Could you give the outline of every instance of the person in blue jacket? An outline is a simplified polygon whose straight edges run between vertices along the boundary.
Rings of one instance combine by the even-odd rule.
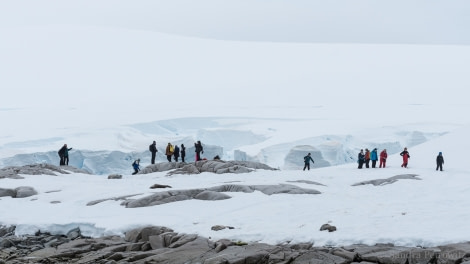
[[[139,166],[140,160],[141,159],[138,159],[134,161],[132,165],[134,169],[134,173],[131,174],[133,175],[137,174],[140,170],[140,164]]]
[[[377,148],[374,148],[371,153],[370,156],[370,158],[372,162],[372,168],[375,168],[376,167],[376,163],[378,159],[378,157]]]

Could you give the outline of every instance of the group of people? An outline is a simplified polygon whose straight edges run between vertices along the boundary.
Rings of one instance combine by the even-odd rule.
[[[366,147],[365,152],[362,148],[358,155],[358,169],[362,169],[365,163],[366,168],[369,168],[369,162],[372,161],[372,168],[376,168],[376,162],[379,158],[380,160],[379,168],[385,168],[387,157],[388,157],[386,149],[382,150],[379,156],[377,156],[377,148],[375,148],[370,152]],[[408,167],[408,160],[410,159],[410,155],[406,146],[403,151],[399,153],[402,158],[402,162],[401,167],[406,168]],[[441,171],[444,163],[444,159],[441,151],[436,158],[436,162],[437,166],[436,169]]]
[[[181,162],[185,162],[186,151],[186,147],[182,143],[180,148],[178,145],[173,145],[169,142],[165,150],[165,154],[167,157],[168,162],[171,162],[173,158],[175,160],[174,161],[178,162],[180,157],[181,157]],[[202,160],[200,155],[204,153],[203,148],[201,141],[196,141],[198,142],[194,143],[196,155],[196,161]],[[156,141],[152,141],[154,142],[149,146],[149,150],[151,153],[151,164],[155,164],[156,153],[158,152],[156,145]]]
[[[173,158],[175,162],[178,162],[181,156],[181,162],[185,162],[186,152],[186,147],[182,143],[179,148],[178,145],[173,145],[169,142],[165,150],[165,154],[167,158],[168,162],[171,162]],[[201,154],[205,154],[203,148],[201,141],[196,141],[198,142],[194,143],[196,156],[196,161],[201,160]],[[158,152],[156,145],[156,141],[152,141],[154,142],[149,146],[149,150],[151,153],[151,164],[155,164],[156,153]],[[136,159],[132,164],[134,171],[133,175],[138,173],[140,170],[140,159]]]
[[[377,161],[379,161],[379,168],[385,168],[388,155],[386,149],[383,149],[378,155],[378,151],[376,147],[371,151],[369,151],[366,147],[365,152],[361,149],[358,155],[358,169],[362,169],[365,163],[366,168],[370,168],[370,162],[372,168],[376,168]]]

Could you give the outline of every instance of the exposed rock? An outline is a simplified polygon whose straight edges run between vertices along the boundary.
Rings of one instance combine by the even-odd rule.
[[[140,174],[144,174],[156,172],[169,171],[167,175],[182,174],[198,174],[204,172],[210,172],[219,174],[228,173],[247,173],[257,169],[270,170],[276,170],[264,164],[256,162],[244,161],[234,161],[212,160],[202,160],[193,163],[171,162],[161,163],[150,165],[146,167],[139,172]]]
[[[134,263],[138,264],[151,263],[191,263],[218,264],[222,263],[233,264],[245,263],[256,264],[298,264],[359,263],[363,264],[374,263],[390,264],[407,263],[421,264],[428,263],[445,263],[454,264],[467,262],[470,257],[470,242],[440,246],[435,248],[396,247],[392,244],[378,244],[374,246],[360,245],[353,245],[345,247],[312,247],[311,243],[288,245],[270,245],[262,243],[250,243],[236,242],[224,239],[215,242],[195,234],[179,234],[168,228],[160,226],[149,226],[127,231],[124,237],[112,236],[97,238],[83,237],[79,229],[72,229],[65,235],[54,235],[38,232],[34,235],[18,237],[13,235],[14,227],[2,227],[0,229],[0,263],[95,263],[100,264],[123,263]]]
[[[226,229],[234,229],[234,227],[221,225],[214,225],[216,226],[212,226],[211,229],[211,230],[216,231],[218,231]]]
[[[406,179],[421,180],[421,178],[415,177],[419,175],[415,174],[404,174],[402,175],[398,175],[385,179],[379,179],[367,181],[360,182],[352,185],[353,186],[357,186],[371,184],[375,186],[380,186],[388,184],[391,184],[401,179]]]
[[[0,197],[9,196],[13,198],[23,198],[32,196],[38,194],[36,190],[34,188],[25,186],[21,186],[23,187],[18,187],[14,189],[6,189],[0,188]]]
[[[120,174],[110,174],[112,175],[108,175],[108,179],[122,179],[122,175]]]
[[[84,170],[79,169],[71,166],[57,166],[49,164],[31,164],[33,165],[15,166],[11,166],[0,169],[0,178],[7,178],[20,179],[24,178],[20,176],[20,174],[33,175],[52,175],[54,176],[58,174],[68,174],[71,172],[76,173],[80,173],[89,174],[89,172]]]
[[[333,232],[337,230],[336,226],[333,226],[328,224],[324,224],[320,227],[320,231],[328,230],[328,232]]]
[[[260,191],[268,195],[279,194],[283,193],[290,194],[320,194],[321,192],[311,189],[304,189],[294,185],[282,184],[278,185],[255,185],[251,186],[237,185],[225,185],[217,186],[206,189],[175,190],[156,193],[145,197],[133,200],[131,199],[125,201],[121,204],[129,208],[143,207],[156,205],[179,201],[194,199],[205,200],[222,200],[232,198],[223,192],[241,192],[250,193],[256,191]]]
[[[135,194],[131,195],[128,195],[116,197],[102,199],[88,202],[87,205],[88,206],[96,205],[97,204],[105,201],[112,200],[114,201],[125,200],[130,197],[136,196],[142,194]]]
[[[13,198],[23,198],[32,196],[38,194],[36,190],[34,188],[25,186],[20,187],[16,188],[15,187],[16,196]]]
[[[168,185],[155,184],[151,186],[150,189],[163,188],[172,188],[172,187]]]

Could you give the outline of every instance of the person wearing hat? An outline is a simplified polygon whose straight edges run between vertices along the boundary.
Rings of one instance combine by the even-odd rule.
[[[436,172],[439,168],[441,172],[442,171],[443,171],[444,158],[443,157],[442,152],[439,152],[439,153],[436,159],[437,166],[436,168]]]
[[[376,168],[376,163],[378,159],[377,148],[375,148],[371,151],[370,158],[372,162],[372,168]]]
[[[134,169],[134,173],[131,174],[133,175],[137,174],[140,170],[140,164],[139,166],[140,160],[141,159],[138,159],[134,161],[132,165]]]
[[[380,161],[379,168],[385,168],[386,164],[386,162],[388,155],[386,149],[382,149],[384,150],[380,153]]]
[[[151,153],[151,164],[155,164],[156,153],[158,152],[158,151],[156,147],[156,141],[152,141],[154,142],[149,146],[149,150]]]
[[[408,153],[406,146],[403,151],[399,154],[403,157],[403,162],[401,166],[402,167],[407,168],[408,162],[409,157],[410,159],[409,151]]]
[[[308,153],[308,155],[304,157],[304,162],[305,164],[303,170],[304,170],[304,172],[307,167],[309,171],[310,169],[310,162],[311,160],[313,164],[314,162],[314,161],[311,156],[311,153]]]
[[[362,148],[358,154],[358,169],[362,169],[363,167],[363,165],[365,161],[365,157],[363,149]]]

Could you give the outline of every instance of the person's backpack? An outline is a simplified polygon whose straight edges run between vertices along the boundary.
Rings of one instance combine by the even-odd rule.
[[[172,145],[171,144],[169,150],[172,154],[174,151],[174,146]]]
[[[149,151],[153,152],[152,151],[152,145],[154,144],[150,144],[149,147]]]

